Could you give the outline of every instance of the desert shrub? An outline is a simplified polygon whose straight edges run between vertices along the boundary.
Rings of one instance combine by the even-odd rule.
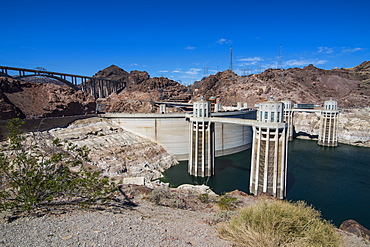
[[[115,189],[114,185],[109,183],[108,178],[101,179],[98,172],[90,172],[84,169],[81,164],[87,159],[89,150],[85,147],[80,148],[68,142],[62,143],[57,139],[54,140],[52,145],[40,148],[41,143],[26,140],[22,134],[21,127],[23,122],[18,119],[13,119],[8,122],[9,137],[9,144],[6,150],[0,151],[0,210],[5,210],[9,209],[15,211],[19,210],[23,211],[30,210],[54,201],[57,199],[67,201],[78,198],[80,203],[87,204],[91,203],[97,200],[108,200]],[[78,171],[73,172],[69,169],[72,167],[79,167]]]
[[[203,203],[208,203],[210,199],[209,196],[209,194],[207,193],[203,193],[199,195],[198,196],[198,200],[199,200]]]
[[[223,210],[220,211],[214,214],[211,220],[212,223],[216,224],[222,222],[228,222],[230,220],[231,216],[235,214],[235,211]]]
[[[158,205],[166,206],[176,208],[185,208],[186,204],[184,200],[182,199],[180,194],[176,192],[170,191],[170,189],[166,187],[156,187],[151,193],[151,194],[146,197],[148,200]]]
[[[230,240],[238,246],[317,246],[338,246],[340,241],[333,225],[321,218],[321,214],[312,207],[301,201],[295,203],[291,203],[280,200],[271,202],[266,201],[262,201],[254,205],[245,208],[226,225],[220,228],[219,232],[222,238]]]
[[[230,196],[232,195],[226,194],[222,196],[221,196],[219,200],[217,201],[217,205],[219,206],[221,210],[231,210],[235,208],[236,208],[237,202],[238,201],[237,198]]]

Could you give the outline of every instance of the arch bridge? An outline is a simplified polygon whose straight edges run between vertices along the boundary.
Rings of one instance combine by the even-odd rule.
[[[111,93],[119,91],[125,88],[125,82],[107,79],[84,76],[64,73],[33,69],[19,68],[14,67],[0,66],[1,73],[9,77],[16,79],[20,79],[33,76],[41,76],[51,78],[59,81],[77,90],[82,90],[88,93],[96,98],[104,98],[111,94]],[[11,76],[8,71],[15,71],[18,75]]]

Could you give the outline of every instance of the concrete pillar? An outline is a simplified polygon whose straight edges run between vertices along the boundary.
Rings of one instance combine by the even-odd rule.
[[[255,195],[266,193],[278,198],[283,199],[286,195],[287,167],[287,157],[288,143],[287,136],[288,124],[283,122],[283,103],[271,100],[266,102],[261,103],[258,114],[258,120],[253,127],[252,153],[251,162],[250,185],[250,192]]]
[[[214,107],[214,112],[218,112],[220,107],[220,105],[216,103]]]
[[[324,108],[322,112],[321,111],[320,127],[318,140],[318,144],[324,146],[331,146],[333,147],[338,145],[338,125],[339,113],[337,103],[337,101],[331,100],[324,102]]]
[[[293,140],[294,134],[293,117],[294,112],[292,110],[292,102],[290,101],[282,101],[284,105],[284,122],[287,123],[288,123],[288,131],[287,129],[288,136],[288,140],[291,141]]]
[[[241,110],[242,108],[242,102],[237,102],[237,110]]]
[[[165,114],[166,112],[166,105],[164,104],[160,104],[160,112],[161,114]]]
[[[190,136],[190,147],[188,169],[189,174],[200,177],[205,177],[214,175],[214,163],[215,145],[214,141],[215,137],[214,128],[214,123],[209,122],[206,118],[210,117],[211,104],[208,102],[203,100],[198,102],[194,102],[193,109],[193,121],[191,121]]]

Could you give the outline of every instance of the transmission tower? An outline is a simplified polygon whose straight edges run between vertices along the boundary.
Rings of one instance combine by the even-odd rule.
[[[229,66],[229,70],[233,71],[233,65],[232,50],[232,46],[230,46],[230,57]]]
[[[277,69],[282,69],[282,44],[280,44],[279,53],[278,58]]]
[[[258,65],[258,73],[262,73],[262,65]]]
[[[279,53],[278,60],[277,69],[281,70],[280,71],[280,80],[281,82],[284,81],[283,67],[282,62],[282,44],[280,44]]]
[[[208,68],[210,67],[206,66],[202,68],[204,69],[204,75],[207,76],[208,74]]]

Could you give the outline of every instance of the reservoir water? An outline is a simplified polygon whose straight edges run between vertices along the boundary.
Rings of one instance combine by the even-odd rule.
[[[320,210],[324,218],[330,220],[338,227],[344,220],[353,219],[357,221],[365,227],[370,229],[370,148],[357,147],[341,144],[337,147],[324,147],[317,145],[317,141],[312,141],[296,139],[289,143],[287,200],[295,201],[302,200],[312,205],[318,210]],[[206,184],[212,188],[217,194],[237,189],[249,193],[249,182],[251,150],[249,150],[235,154],[222,157],[216,158],[215,165],[216,175],[208,178],[199,178],[189,175],[187,171],[187,162],[182,162],[164,172],[163,182],[169,182],[172,188],[185,183],[192,184]]]

